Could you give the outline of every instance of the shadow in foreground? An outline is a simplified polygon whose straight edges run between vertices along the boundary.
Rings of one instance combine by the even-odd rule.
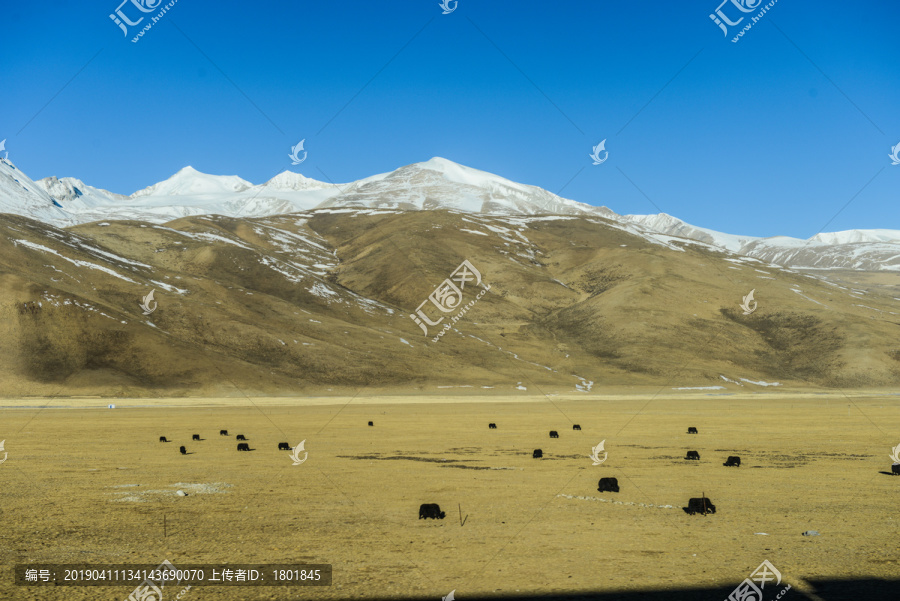
[[[459,601],[645,601],[727,601],[739,583],[737,581],[734,586],[691,588],[597,592],[530,594],[524,593],[471,596],[458,591]],[[813,589],[814,597],[793,587],[780,597],[780,601],[859,601],[862,597],[870,599],[900,599],[900,579],[888,580],[866,578],[864,579],[819,580],[811,579],[806,581]],[[787,580],[774,588],[770,582],[763,593],[763,601],[772,601],[789,584]],[[374,597],[371,601],[437,601],[438,596],[424,597]]]

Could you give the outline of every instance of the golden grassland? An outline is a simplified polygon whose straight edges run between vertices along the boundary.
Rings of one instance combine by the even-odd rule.
[[[335,571],[330,588],[238,588],[195,586],[181,599],[334,599],[416,595],[438,599],[455,589],[458,599],[467,595],[660,589],[713,585],[736,586],[767,558],[799,592],[815,577],[896,577],[900,571],[900,477],[890,477],[889,449],[900,442],[900,406],[891,392],[817,393],[783,391],[740,396],[706,391],[588,395],[577,397],[498,397],[466,389],[430,397],[372,396],[308,399],[57,399],[0,401],[0,432],[9,459],[0,466],[0,591],[1,599],[125,599],[132,587],[15,587],[11,581],[11,566],[24,563],[210,564],[233,563],[331,563]],[[718,508],[713,516],[689,516],[680,508],[704,492]],[[297,467],[276,443],[304,441],[309,460]],[[439,503],[447,515],[444,520],[417,520],[420,503]],[[618,477],[620,493],[596,492],[599,477]],[[605,439],[608,461],[595,467],[586,456]],[[235,434],[245,434],[253,452],[237,453]],[[722,467],[728,454],[742,457],[741,468]],[[698,450],[700,462],[684,461],[686,450]],[[531,459],[535,447],[543,449],[543,460]],[[820,537],[800,536],[806,530],[820,531]],[[686,435],[688,426],[697,426],[699,435]]]

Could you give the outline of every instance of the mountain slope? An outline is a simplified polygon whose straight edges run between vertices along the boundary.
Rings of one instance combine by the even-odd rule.
[[[850,290],[811,276],[598,217],[470,215],[447,211],[318,210],[253,219],[218,216],[189,217],[162,225],[128,221],[94,223],[61,229],[19,216],[0,216],[0,305],[4,316],[0,346],[0,379],[5,395],[192,396],[288,395],[367,390],[436,390],[438,386],[480,386],[512,392],[519,386],[551,394],[618,386],[761,388],[771,385],[810,387],[895,386],[900,382],[900,320],[890,295]],[[466,303],[485,292],[439,339],[437,335],[455,312],[442,314],[427,298],[466,259],[480,274],[487,291],[473,284],[463,290]],[[425,334],[411,317],[419,307],[430,320],[445,319]],[[737,304],[754,287],[759,309],[744,316]],[[156,310],[144,316],[138,302],[154,289]]]

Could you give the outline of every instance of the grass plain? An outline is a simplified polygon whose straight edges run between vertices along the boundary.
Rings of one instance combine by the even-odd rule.
[[[181,599],[254,600],[422,597],[535,594],[672,589],[707,585],[736,586],[767,558],[799,593],[815,578],[896,578],[900,572],[900,477],[890,477],[889,449],[900,442],[900,410],[894,393],[872,390],[847,392],[781,391],[742,395],[695,391],[655,395],[651,392],[553,397],[466,395],[461,391],[440,396],[295,399],[95,399],[3,400],[1,434],[8,455],[0,474],[0,599],[125,599],[133,587],[14,587],[11,567],[24,563],[205,564],[240,563],[331,563],[335,572],[331,588],[193,586]],[[681,508],[703,492],[717,506],[714,516],[688,516]],[[306,441],[307,461],[297,467],[276,443]],[[439,503],[445,520],[417,520],[420,503]],[[592,466],[587,454],[602,439],[610,456],[601,466]],[[620,493],[596,492],[599,477],[617,477]],[[253,452],[237,453],[235,434],[245,434]],[[742,457],[741,468],[722,467],[728,454]],[[698,450],[700,462],[684,461],[686,450]],[[531,459],[535,448],[543,449],[544,459]]]

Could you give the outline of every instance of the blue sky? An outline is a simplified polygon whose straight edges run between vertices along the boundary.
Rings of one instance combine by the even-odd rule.
[[[895,1],[802,3],[780,0],[736,43],[729,41],[758,11],[749,13],[727,38],[709,17],[721,0],[680,2],[458,2],[455,12],[442,16],[438,0],[395,2],[208,2],[180,0],[136,44],[130,41],[155,11],[125,36],[109,17],[122,1],[1,3],[0,134],[13,161],[32,178],[74,176],[91,185],[127,194],[166,178],[185,166],[260,183],[288,168],[325,181],[345,182],[438,156],[621,213],[669,213],[696,225],[743,235],[808,237],[820,231],[866,228],[900,228],[900,165],[892,166],[887,154],[900,140],[900,67],[897,32],[900,7]],[[289,148],[305,137],[308,159],[298,167],[290,166]],[[602,165],[591,165],[590,148],[605,137],[609,158]],[[721,9],[734,21],[742,14],[730,2]],[[129,2],[121,8],[133,21],[142,14]]]

